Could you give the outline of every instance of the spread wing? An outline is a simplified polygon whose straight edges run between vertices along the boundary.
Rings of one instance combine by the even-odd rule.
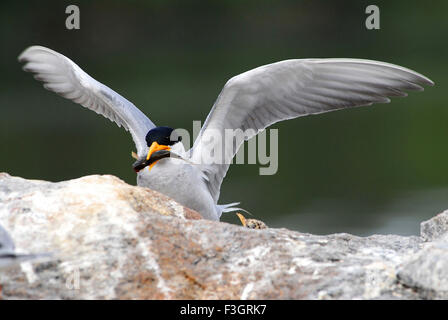
[[[11,237],[7,231],[0,225],[0,254],[3,252],[8,252],[13,251],[15,250],[15,246],[13,241]]]
[[[91,77],[72,61],[63,55],[50,49],[40,46],[33,46],[26,49],[18,58],[20,62],[25,62],[23,69],[29,72],[35,73],[34,78],[43,82],[45,88],[58,94],[100,114],[128,130],[131,134],[136,146],[138,155],[143,156],[147,148],[145,137],[148,131],[156,126],[136,106],[114,91]]]
[[[422,85],[434,85],[431,80],[420,74],[403,67],[383,62],[357,59],[293,59],[279,62],[259,67],[231,78],[224,86],[205,122],[198,137],[190,151],[193,162],[200,163],[203,156],[214,152],[213,149],[217,149],[216,140],[203,138],[212,131],[219,132],[224,136],[224,129],[253,129],[253,133],[247,136],[246,141],[270,125],[283,120],[346,108],[370,105],[374,103],[390,103],[389,97],[408,95],[404,91],[423,91]],[[209,189],[215,201],[218,200],[222,181],[226,174],[229,164],[243,142],[224,144],[220,163],[201,165]]]
[[[52,256],[50,253],[34,254],[20,254],[15,252],[15,246],[13,241],[11,237],[7,231],[0,225],[0,269],[16,264],[26,261],[31,260]]]

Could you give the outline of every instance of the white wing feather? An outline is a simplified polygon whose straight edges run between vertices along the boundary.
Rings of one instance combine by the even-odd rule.
[[[13,251],[15,250],[15,246],[13,241],[11,237],[7,231],[0,225],[0,253],[5,252]]]
[[[138,155],[143,156],[147,149],[145,138],[147,132],[156,126],[137,107],[116,92],[92,78],[72,61],[63,55],[50,49],[40,46],[33,46],[26,49],[18,58],[20,62],[25,62],[23,69],[29,72],[35,73],[34,78],[43,82],[45,88],[58,94],[100,114],[128,130],[131,134],[136,146]]]
[[[225,85],[210,112],[190,153],[193,162],[200,163],[204,153],[210,154],[212,148],[217,147],[212,142],[207,143],[200,139],[209,130],[218,130],[223,134],[224,129],[255,129],[254,135],[270,125],[283,120],[345,108],[370,105],[374,103],[389,103],[389,97],[408,95],[403,90],[423,90],[422,85],[433,85],[432,81],[422,75],[403,67],[382,62],[358,59],[296,59],[283,61],[259,67],[231,78]],[[222,164],[201,165],[209,189],[215,201],[218,200],[222,181],[226,174],[229,164],[243,142],[224,146]]]
[[[52,256],[50,253],[34,254],[22,254],[15,252],[15,246],[13,241],[11,237],[7,231],[0,225],[0,269],[26,261],[31,260]]]

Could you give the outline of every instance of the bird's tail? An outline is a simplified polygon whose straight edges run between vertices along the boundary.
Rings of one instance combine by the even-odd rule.
[[[219,216],[219,218],[222,214],[223,213],[239,211],[243,211],[251,215],[251,213],[244,209],[237,207],[235,207],[241,203],[239,202],[236,202],[232,203],[219,205],[218,203],[218,207],[220,211]]]

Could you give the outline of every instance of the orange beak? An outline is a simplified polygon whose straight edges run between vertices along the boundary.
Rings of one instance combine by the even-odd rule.
[[[147,155],[146,160],[148,160],[150,159],[152,154],[155,152],[162,150],[170,150],[172,149],[168,146],[164,145],[160,145],[156,142],[153,142],[151,145]],[[153,169],[152,168],[158,160],[148,166],[149,170]]]

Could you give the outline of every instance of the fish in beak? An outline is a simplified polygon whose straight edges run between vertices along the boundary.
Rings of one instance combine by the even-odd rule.
[[[160,160],[164,158],[170,157],[170,152],[171,148],[168,146],[164,145],[160,145],[156,142],[153,142],[150,147],[147,155],[146,158],[137,159],[137,161],[133,164],[133,168],[135,172],[138,172],[143,169],[147,166],[149,166],[149,170],[153,169],[152,168],[158,160]]]
[[[172,151],[170,147],[165,145],[160,145],[156,142],[153,142],[148,153],[146,157],[139,158],[137,154],[134,152],[131,153],[132,157],[137,160],[133,165],[134,172],[138,172],[148,166],[150,171],[155,164],[155,163],[161,159],[170,157],[170,158],[182,160],[192,165],[196,165],[196,163],[192,162],[189,158],[185,158],[185,157]]]
[[[153,169],[152,168],[158,160],[160,160],[164,158],[170,157],[171,154],[169,150],[162,150],[154,152],[153,152],[149,159],[145,158],[138,159],[133,165],[134,172],[138,172],[148,166],[149,166],[149,169]]]

